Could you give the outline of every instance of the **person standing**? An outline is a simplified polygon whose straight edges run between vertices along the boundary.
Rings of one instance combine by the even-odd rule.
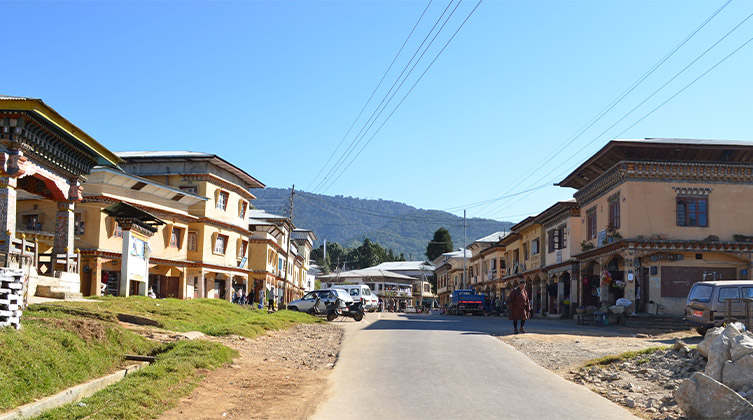
[[[507,303],[509,312],[509,319],[513,321],[514,331],[515,334],[526,332],[524,328],[525,320],[530,318],[530,301],[525,288],[525,280],[520,279],[518,283],[518,287],[513,290],[508,297]],[[520,321],[520,329],[518,329],[518,321]]]
[[[267,296],[268,302],[268,310],[270,311],[274,311],[274,298],[275,293],[274,286],[271,286],[269,291],[267,292],[268,294],[268,298]]]

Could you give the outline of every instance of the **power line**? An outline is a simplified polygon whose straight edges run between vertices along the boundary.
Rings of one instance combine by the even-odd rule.
[[[379,88],[409,40],[430,6],[433,0],[430,0],[429,2],[403,43],[399,50],[376,86],[368,99],[346,133],[340,141],[335,149],[326,162],[309,184],[306,189],[309,189],[314,182],[330,162],[339,149],[342,144],[349,134]]]
[[[450,2],[436,21],[424,39],[413,54],[411,58],[398,76],[393,84],[384,96],[369,118],[364,124],[346,149],[337,160],[337,161],[312,191],[317,192],[321,186],[325,185],[328,178],[339,169],[342,164],[352,152],[355,147],[356,141],[363,132],[366,127],[383,104],[412,62],[443,17],[454,1],[452,0]],[[410,76],[410,71],[406,77]],[[462,0],[456,4],[459,5]],[[420,57],[416,62],[420,61]]]
[[[554,167],[535,182],[539,182],[554,171],[562,166],[571,160],[605,134],[621,122],[658,93],[714,48],[753,16],[753,13],[751,13],[713,44],[653,92],[646,98],[634,107],[614,123],[607,128],[558,165]],[[695,82],[695,80],[648,114],[649,115],[666,103]],[[698,77],[702,77],[721,63],[720,62]],[[646,115],[627,129],[631,128],[639,122],[646,118],[648,115]],[[734,53],[745,45],[744,44],[733,52]],[[628,130],[626,129],[621,132],[618,136]],[[726,60],[729,56],[723,59],[722,61]],[[497,210],[496,206],[493,210]],[[481,214],[488,214],[489,212]]]
[[[323,191],[325,191],[334,184],[358,157],[384,126],[386,123],[397,110],[436,61],[461,29],[481,4],[483,0],[479,0],[475,7],[471,11],[458,28],[449,39],[424,71],[392,111],[369,139],[362,147],[356,155],[352,158],[348,164],[337,176]]]
[[[661,59],[614,100],[575,133],[569,137],[563,145],[554,152],[548,156],[549,157],[534,170],[537,171],[546,165],[573,143],[592,127],[633,91],[671,57],[726,7],[732,0],[729,0],[716,10],[709,16],[697,27],[692,31],[679,43],[674,47]],[[523,174],[515,185],[506,191],[514,189],[526,180],[530,175]],[[481,211],[488,207],[489,205],[498,200],[494,200],[489,202]],[[498,207],[494,207],[491,211],[498,210]],[[489,214],[489,212],[480,214]]]

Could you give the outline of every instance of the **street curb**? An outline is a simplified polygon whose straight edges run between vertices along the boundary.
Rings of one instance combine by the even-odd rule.
[[[12,420],[25,419],[41,415],[45,411],[78,401],[91,395],[125,378],[128,374],[136,372],[149,363],[147,362],[141,362],[127,367],[115,373],[72,387],[52,396],[46,397],[38,401],[24,405],[6,413],[0,414],[0,420]]]

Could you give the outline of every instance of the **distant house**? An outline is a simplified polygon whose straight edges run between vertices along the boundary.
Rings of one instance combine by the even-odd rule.
[[[472,255],[470,251],[461,249],[457,251],[444,253],[432,262],[435,267],[435,274],[437,278],[437,293],[440,306],[445,307],[450,303],[452,293],[457,289],[461,288],[463,272],[463,262],[464,256],[468,262]]]

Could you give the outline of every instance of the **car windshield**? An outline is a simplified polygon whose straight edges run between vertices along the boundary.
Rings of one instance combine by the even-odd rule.
[[[705,285],[697,284],[693,286],[693,287],[688,297],[688,301],[710,302],[713,289],[712,285]]]
[[[309,292],[302,298],[303,300],[314,299],[316,298],[316,293],[314,292]]]

